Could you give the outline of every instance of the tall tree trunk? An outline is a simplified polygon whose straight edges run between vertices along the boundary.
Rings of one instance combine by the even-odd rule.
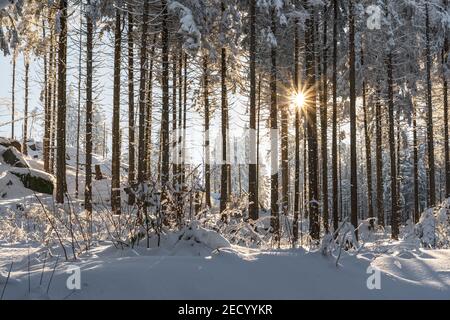
[[[15,97],[16,77],[16,68],[17,52],[17,48],[14,48],[14,51],[12,59],[13,65],[12,87],[12,100],[11,119],[11,138],[14,139],[15,137]]]
[[[222,121],[221,125],[222,143],[222,153],[221,176],[221,184],[220,207],[220,211],[222,214],[222,220],[226,221],[227,219],[226,214],[223,213],[227,207],[229,187],[228,184],[228,173],[227,154],[228,140],[227,131],[228,127],[227,122],[228,122],[227,87],[227,55],[226,48],[223,47],[221,50],[221,109]],[[221,5],[222,15],[225,11],[225,4],[222,0]]]
[[[121,43],[122,39],[121,32],[121,18],[120,9],[116,7],[115,27],[114,74],[113,107],[112,140],[112,164],[111,195],[112,214],[116,215],[121,214],[121,203],[120,180],[120,172],[121,152],[120,148],[121,144],[120,121],[120,102],[121,68]]]
[[[250,125],[249,136],[250,140],[249,145],[250,149],[249,168],[249,218],[254,221],[258,219],[259,215],[258,209],[259,207],[258,190],[257,179],[258,181],[257,172],[258,171],[256,157],[256,117],[256,0],[250,0]]]
[[[322,74],[323,88],[321,114],[321,142],[322,164],[322,204],[325,233],[329,233],[328,190],[328,136],[327,132],[328,128],[328,40],[327,36],[328,30],[327,17],[328,9],[328,5],[325,5],[323,15],[323,49]]]
[[[138,136],[139,134],[138,153],[138,182],[142,185],[147,178],[146,175],[147,166],[146,159],[146,127],[146,92],[148,60],[148,52],[147,48],[148,38],[149,10],[149,0],[144,0],[144,6],[142,28],[142,33],[140,53],[140,76],[139,99],[139,129]]]
[[[352,225],[356,229],[358,225],[358,200],[357,161],[356,138],[357,129],[356,126],[356,64],[355,57],[356,59],[355,48],[355,19],[353,9],[354,5],[353,0],[349,0],[349,59],[350,69],[349,73],[350,97],[350,141],[351,163],[351,221]],[[354,232],[358,237],[358,231]]]
[[[146,177],[151,180],[152,175],[152,141],[153,119],[153,90],[155,50],[157,38],[157,35],[155,34],[152,40],[152,44],[149,56],[149,65],[147,87],[146,113],[145,128],[145,149]]]
[[[270,113],[271,133],[271,226],[275,242],[279,244],[280,238],[279,214],[278,191],[279,193],[278,186],[279,186],[278,179],[279,158],[278,137],[278,114],[277,91],[277,49],[275,45],[273,45],[271,51],[271,62],[270,81],[271,103]],[[271,30],[274,35],[276,35],[277,27],[276,29],[277,23],[275,8],[272,8],[271,17]]]
[[[203,89],[204,109],[205,117],[204,121],[205,143],[205,182],[206,206],[211,209],[211,179],[210,156],[210,137],[209,133],[210,127],[210,116],[209,93],[209,88],[208,65],[208,53],[204,53],[203,62]]]
[[[365,137],[366,159],[367,184],[368,214],[369,219],[374,217],[373,204],[373,200],[372,193],[373,195],[372,181],[372,159],[371,140],[369,130],[369,119],[368,121],[369,114],[367,102],[366,82],[364,78],[362,85],[363,108],[364,116],[364,131]],[[364,53],[362,45],[361,47],[361,66],[363,69],[363,73],[365,73],[364,64]],[[370,223],[372,228],[374,227],[374,223],[373,218]]]
[[[66,83],[67,61],[67,18],[68,0],[60,0],[59,6],[60,12],[59,23],[60,27],[58,57],[58,100],[57,137],[57,148],[56,181],[56,203],[64,203],[64,193],[66,189],[66,110]]]
[[[444,43],[444,47],[442,51],[442,67],[443,95],[444,106],[443,104],[444,112],[444,141],[445,163],[445,173],[446,183],[445,194],[445,198],[450,198],[450,160],[449,139],[448,116],[448,82],[446,73],[449,70],[446,70],[448,63],[449,48],[449,44],[448,29],[445,35]],[[444,0],[444,9],[449,12],[448,4],[448,0]]]
[[[29,154],[28,153],[27,147],[28,133],[28,119],[29,97],[29,61],[28,54],[26,54],[25,61],[25,92],[24,96],[25,100],[24,107],[24,115],[23,132],[22,153],[25,155]]]
[[[376,107],[375,111],[376,113],[375,117],[376,133],[376,177],[377,185],[376,192],[377,212],[377,216],[378,224],[383,227],[385,226],[384,209],[384,199],[383,164],[382,127],[382,123],[381,96],[381,92],[377,87],[376,96]]]
[[[296,106],[295,111],[295,166],[294,189],[294,206],[293,229],[293,243],[295,246],[298,241],[298,223],[300,211],[300,110],[301,106]],[[299,62],[299,48],[300,50],[299,35],[298,20],[295,20],[294,37],[294,83],[296,95],[300,93],[299,78],[299,73],[300,69]]]
[[[51,67],[51,62],[52,58],[50,53],[50,57],[48,56],[47,51],[48,47],[45,47],[44,58],[44,87],[45,85],[44,93],[45,97],[44,106],[44,128],[43,149],[44,171],[49,173],[49,159],[50,137],[51,115],[51,98],[50,85],[51,81],[49,81]],[[43,38],[46,39],[46,32],[45,19],[43,22]],[[53,37],[50,35],[50,39]]]
[[[78,93],[77,110],[77,137],[80,137],[81,119],[81,93],[82,87],[81,89],[82,77],[82,52],[83,48],[82,39],[83,32],[80,32],[79,42],[78,77],[78,85],[77,89]],[[75,197],[78,198],[79,192],[79,178],[80,156],[80,140],[81,139],[77,138],[76,147],[76,166],[75,189]],[[80,12],[80,30],[82,30],[82,26],[83,22],[82,14]]]
[[[414,223],[418,223],[420,216],[420,210],[419,189],[419,183],[418,160],[418,150],[417,127],[417,121],[416,106],[414,97],[412,97],[411,108],[412,108],[413,140],[413,169],[414,191]]]
[[[91,13],[94,10],[87,10],[86,17],[86,84],[86,125],[85,134],[85,195],[85,209],[88,215],[90,221],[92,221],[92,172],[93,126],[93,18]],[[88,7],[96,4],[91,4],[91,0],[87,0]]]
[[[167,0],[162,0],[162,39],[162,114],[161,133],[162,137],[161,142],[162,146],[161,177],[161,182],[163,190],[165,190],[169,181],[169,163],[170,159],[169,154],[170,150],[169,131],[169,41],[168,18]],[[163,202],[166,198],[166,194],[163,191]]]
[[[318,152],[317,129],[316,91],[315,38],[315,21],[313,12],[314,8],[307,8],[311,13],[306,26],[307,31],[306,36],[306,67],[307,77],[308,103],[306,107],[306,111],[308,143],[308,157],[309,199],[308,197],[309,206],[310,234],[313,240],[319,240],[320,236],[319,207],[318,198],[319,198],[318,185]]]
[[[129,166],[128,173],[128,185],[134,185],[136,176],[135,167],[135,115],[134,74],[134,19],[133,6],[130,2],[127,4],[128,14],[128,30],[127,34],[128,42],[128,124],[129,128],[128,162]],[[128,197],[128,205],[134,205],[135,201],[135,196],[131,191]]]
[[[338,167],[337,130],[337,58],[338,24],[338,0],[334,0],[333,6],[334,10],[333,29],[333,62],[332,71],[333,101],[332,124],[332,191],[333,197],[332,201],[333,227],[334,231],[336,231],[338,227],[339,221],[338,181]]]
[[[429,185],[429,189],[430,207],[432,207],[436,204],[435,181],[435,166],[434,143],[433,118],[432,93],[431,70],[432,66],[431,47],[430,49],[431,43],[430,28],[429,9],[428,2],[425,3],[426,15],[426,61],[427,83],[427,131],[428,153],[428,165]]]
[[[179,54],[176,47],[172,51],[172,138],[171,136],[172,142],[172,184],[175,191],[178,191],[177,181],[178,175],[178,167],[179,161],[177,157],[178,156],[177,143],[178,136],[177,131],[178,127],[177,112],[177,95],[178,91],[177,89],[178,67],[177,62],[178,64],[178,59],[177,55]]]

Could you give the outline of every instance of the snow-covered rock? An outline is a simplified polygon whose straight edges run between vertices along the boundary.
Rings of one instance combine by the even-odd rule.
[[[19,168],[28,168],[30,167],[28,163],[24,157],[16,148],[12,147],[8,147],[2,154],[3,161],[11,166]]]
[[[24,187],[39,193],[49,194],[53,194],[54,187],[55,183],[55,180],[53,176],[42,171],[34,169],[26,168],[13,168],[9,171],[14,175],[17,176],[21,181],[23,183]]]

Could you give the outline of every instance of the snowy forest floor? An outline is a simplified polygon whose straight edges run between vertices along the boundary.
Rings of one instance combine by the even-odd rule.
[[[325,256],[319,247],[313,248],[308,247],[273,249],[266,245],[254,246],[236,245],[226,234],[222,235],[197,222],[192,222],[181,230],[162,234],[160,245],[155,234],[147,242],[145,238],[132,247],[127,244],[116,241],[111,241],[109,231],[99,234],[90,251],[80,250],[77,255],[77,260],[73,259],[70,234],[64,224],[64,210],[60,218],[56,213],[53,222],[57,224],[67,251],[68,260],[66,261],[61,247],[43,213],[41,203],[51,209],[53,202],[52,197],[33,194],[15,181],[11,186],[6,179],[4,165],[0,177],[0,191],[4,196],[0,201],[0,295],[5,299],[450,299],[450,250],[423,249],[415,239],[404,236],[408,231],[403,227],[401,241],[391,241],[387,231],[369,234],[360,229],[364,244],[357,250],[353,249],[346,251],[335,248]],[[94,228],[106,225],[109,188],[109,178],[94,183],[95,215],[99,217]],[[74,156],[69,148],[68,173],[69,194],[74,192]],[[42,169],[41,155],[37,152],[30,154],[26,161],[35,169]],[[108,161],[94,156],[94,164],[100,164],[104,175],[109,177]],[[68,286],[71,276],[77,274],[74,270],[79,270],[80,289]],[[71,209],[82,218],[80,202],[73,199]],[[369,290],[370,284],[378,283],[380,288]],[[380,271],[379,282],[372,277]],[[84,186],[82,173],[79,186]],[[81,238],[79,231],[74,238]]]

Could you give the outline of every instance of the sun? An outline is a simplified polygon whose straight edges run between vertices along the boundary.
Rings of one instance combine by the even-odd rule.
[[[302,92],[296,92],[298,93],[294,93],[292,100],[296,107],[300,108],[304,108],[303,107],[305,104],[306,99],[304,93]]]

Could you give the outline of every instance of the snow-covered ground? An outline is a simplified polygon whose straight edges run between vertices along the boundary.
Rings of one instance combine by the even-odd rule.
[[[48,259],[43,270],[44,257],[35,248],[28,249],[25,245],[5,244],[0,250],[0,265],[6,266],[13,258],[17,259],[4,298],[9,299],[217,299],[450,299],[450,250],[422,250],[395,255],[383,253],[376,257],[363,254],[355,256],[344,254],[336,267],[335,260],[317,253],[308,253],[304,249],[288,250],[258,250],[239,247],[231,247],[196,256],[188,247],[174,252],[163,250],[131,249],[119,250],[108,244],[101,245],[90,252],[81,256],[77,262],[59,262],[47,294],[48,284],[51,278],[56,258]],[[373,273],[367,273],[369,266],[381,270],[380,289],[369,290],[367,286],[368,279]],[[68,273],[75,266],[80,268],[81,290],[68,290],[67,281],[74,272]],[[31,296],[29,292],[28,267],[28,251],[33,256],[30,269]]]
[[[100,166],[106,179],[94,182],[95,227],[103,226],[89,252],[83,245],[73,244],[77,249],[77,260],[73,259],[72,242],[84,238],[83,230],[77,228],[73,241],[67,227],[67,211],[51,211],[53,200],[52,196],[37,195],[22,187],[19,180],[13,180],[14,189],[8,191],[0,203],[0,295],[5,299],[450,299],[450,250],[423,249],[415,237],[408,237],[408,227],[402,228],[402,240],[391,241],[387,232],[369,233],[364,226],[359,231],[364,244],[359,249],[341,250],[335,247],[325,255],[322,249],[305,246],[297,249],[270,249],[269,245],[239,246],[230,244],[231,239],[211,230],[209,223],[193,221],[183,229],[162,234],[159,246],[158,239],[154,233],[147,243],[145,236],[131,247],[129,242],[121,242],[121,234],[104,228],[114,225],[125,234],[128,224],[124,221],[111,221],[107,211],[110,185],[108,161],[96,156],[93,161]],[[75,182],[74,149],[68,147],[68,179],[69,193],[73,196]],[[66,261],[56,234],[36,197],[54,214],[53,222],[61,237],[69,259]],[[43,164],[38,150],[25,159],[33,169],[42,170]],[[70,209],[79,214],[78,219],[83,220],[82,201],[73,198]],[[12,187],[6,182],[5,166],[0,166],[0,188]],[[80,191],[84,185],[83,166],[80,173]]]

